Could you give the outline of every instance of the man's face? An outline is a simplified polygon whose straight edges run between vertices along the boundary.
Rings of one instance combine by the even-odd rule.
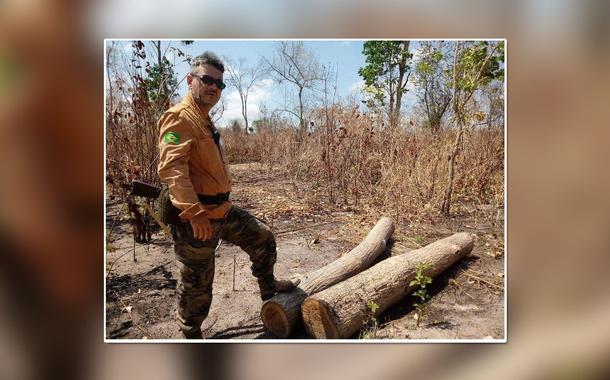
[[[215,79],[223,80],[223,73],[212,65],[206,65],[201,66],[197,69],[196,76],[189,74],[187,78],[187,83],[189,84],[194,99],[199,106],[210,109],[219,101],[222,90],[215,84],[206,84],[199,78],[205,75],[209,76]]]

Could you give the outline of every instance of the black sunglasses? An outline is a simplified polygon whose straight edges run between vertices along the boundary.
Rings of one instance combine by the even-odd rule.
[[[215,79],[212,77],[208,75],[199,76],[194,74],[190,74],[199,79],[205,84],[208,85],[215,84],[222,91],[225,87],[226,89],[226,85],[222,80],[218,79]]]

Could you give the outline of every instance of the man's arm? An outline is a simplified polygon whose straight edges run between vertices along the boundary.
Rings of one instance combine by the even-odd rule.
[[[211,227],[206,214],[206,210],[200,202],[194,189],[189,174],[189,159],[194,137],[191,126],[178,115],[168,111],[159,121],[159,144],[160,154],[158,172],[161,180],[165,182],[168,186],[174,206],[182,211],[179,215],[182,220],[190,221],[193,228],[194,237],[204,240],[210,239]]]

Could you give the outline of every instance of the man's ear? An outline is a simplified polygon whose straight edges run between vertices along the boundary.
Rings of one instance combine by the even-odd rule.
[[[193,76],[189,73],[186,78],[187,80],[187,84],[190,86],[192,82],[193,78]]]

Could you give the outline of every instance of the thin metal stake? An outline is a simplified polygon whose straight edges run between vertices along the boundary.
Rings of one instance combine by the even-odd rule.
[[[234,293],[236,291],[235,284],[236,265],[236,256],[234,253],[233,268],[233,289]]]
[[[133,234],[133,261],[136,262],[137,262],[136,253],[136,244],[135,235],[136,233],[135,228],[135,224],[133,228],[134,229]]]

